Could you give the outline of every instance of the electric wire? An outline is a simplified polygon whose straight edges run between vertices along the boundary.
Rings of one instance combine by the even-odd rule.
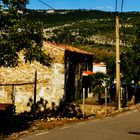
[[[116,0],[115,7],[115,14],[117,12],[118,4],[118,0]]]
[[[121,7],[121,14],[123,12],[124,2],[124,0],[122,0]]]
[[[120,4],[118,1],[119,0],[116,0],[115,5],[115,16],[119,16],[121,28],[120,33],[120,37],[122,41],[123,44],[121,45],[126,46],[125,37],[124,33],[125,35],[125,21],[123,19],[123,12],[124,4],[124,0],[121,0]]]
[[[41,0],[37,0],[39,1],[48,7],[54,10],[55,12],[55,8],[54,8],[43,1]]]
[[[120,23],[121,21],[120,25],[121,23],[121,28],[122,30],[120,32],[120,36],[122,43],[122,44],[121,51],[122,49],[121,54],[122,58],[120,59],[123,59],[123,54],[125,53],[127,45],[126,40],[127,39],[125,35],[126,31],[125,22],[123,15],[124,1],[125,0],[122,0],[121,5],[121,9],[120,14],[121,18]]]
[[[126,42],[125,39],[126,41],[125,30],[126,32],[125,21],[123,19],[123,12],[124,4],[124,0],[122,0],[121,7],[121,27],[123,30],[122,31],[122,35],[123,37],[122,42],[123,44],[121,45],[126,46]]]
[[[118,7],[118,0],[116,0],[115,5],[115,13],[119,12]],[[121,3],[121,8],[120,12],[122,13],[123,12],[124,4],[124,0],[122,0]]]

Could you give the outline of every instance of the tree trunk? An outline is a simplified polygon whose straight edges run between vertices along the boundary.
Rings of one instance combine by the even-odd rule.
[[[100,106],[101,104],[101,93],[98,93],[98,100]]]

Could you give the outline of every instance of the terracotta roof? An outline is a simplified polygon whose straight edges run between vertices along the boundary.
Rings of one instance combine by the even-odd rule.
[[[96,74],[94,72],[90,71],[83,71],[82,75],[85,76]]]
[[[93,63],[93,66],[103,67],[107,66],[103,63]]]
[[[66,50],[73,52],[75,52],[83,54],[93,55],[93,53],[88,52],[77,48],[69,45],[59,44],[48,42],[47,43],[45,40],[44,45],[48,45],[52,46]]]

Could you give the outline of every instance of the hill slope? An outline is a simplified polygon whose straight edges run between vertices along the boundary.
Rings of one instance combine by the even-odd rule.
[[[44,33],[44,37],[48,40],[52,42],[68,44],[76,46],[91,52],[92,52],[96,53],[95,58],[97,61],[101,61],[106,59],[111,56],[113,57],[114,56],[115,48],[115,13],[111,12],[107,12],[94,10],[58,10],[54,12],[49,13],[51,12],[44,10],[30,10],[27,15],[27,19],[28,18],[32,21],[36,21],[43,22],[44,28],[45,28]],[[137,28],[140,24],[140,13],[138,12],[128,12],[126,13],[122,13],[120,16],[120,24],[121,22],[120,29],[120,39],[121,39],[120,43],[122,48],[121,50],[126,47],[131,45],[136,42],[136,38]]]

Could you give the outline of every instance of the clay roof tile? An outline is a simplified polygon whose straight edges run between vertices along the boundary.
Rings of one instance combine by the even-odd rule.
[[[88,52],[77,48],[69,45],[59,44],[48,42],[44,42],[44,45],[49,45],[59,48],[73,52],[81,53],[82,54],[93,55],[93,53]]]

